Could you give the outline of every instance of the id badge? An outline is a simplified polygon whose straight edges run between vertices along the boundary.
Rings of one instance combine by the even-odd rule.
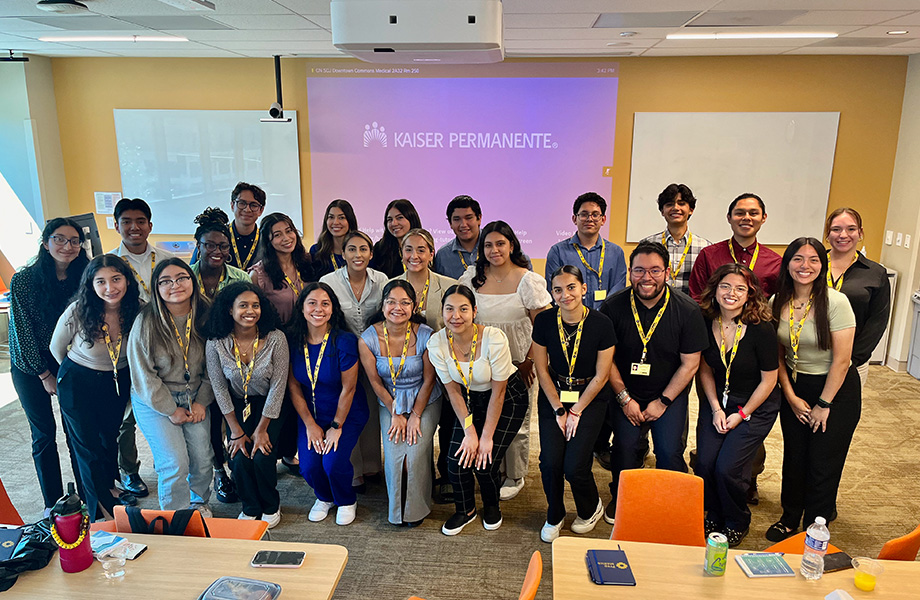
[[[632,375],[645,376],[650,376],[650,364],[646,363],[632,363],[630,371]]]
[[[579,402],[579,393],[575,391],[567,391],[563,390],[559,392],[560,402],[564,404],[573,404]]]
[[[243,411],[242,412],[242,417],[244,422],[248,420],[250,416],[251,412],[251,404],[247,403],[244,407]]]
[[[606,299],[607,291],[605,290],[596,290],[594,293],[594,301],[602,301]]]

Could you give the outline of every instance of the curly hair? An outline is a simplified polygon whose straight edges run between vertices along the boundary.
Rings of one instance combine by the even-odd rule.
[[[512,228],[505,222],[500,220],[488,223],[481,231],[478,243],[478,256],[475,264],[476,274],[472,281],[473,286],[477,289],[485,283],[486,277],[485,269],[489,264],[484,248],[485,239],[489,234],[494,232],[499,234],[508,239],[511,245],[510,261],[515,265],[524,268],[528,268],[528,263],[521,249],[521,245]]]
[[[279,212],[275,212],[264,217],[261,222],[262,234],[259,240],[259,258],[266,273],[272,282],[273,288],[277,290],[282,289],[286,286],[285,276],[278,258],[277,252],[272,244],[272,228],[279,223],[286,223],[296,234],[296,240],[294,249],[291,255],[292,260],[303,282],[309,282],[314,280],[315,276],[310,255],[306,250],[303,243],[301,234],[289,216]]]
[[[701,294],[700,301],[700,308],[705,318],[713,320],[719,317],[720,309],[715,297],[718,286],[725,277],[731,274],[737,275],[743,278],[748,288],[748,297],[742,309],[740,316],[740,322],[747,324],[755,324],[772,321],[773,317],[758,278],[748,267],[737,263],[728,263],[717,268],[707,282]]]
[[[292,348],[297,347],[302,347],[307,343],[309,328],[303,313],[305,301],[308,295],[314,291],[320,290],[326,293],[331,300],[333,311],[329,323],[330,338],[333,340],[339,333],[348,331],[344,313],[336,294],[328,284],[321,282],[311,282],[301,292],[296,301],[291,319],[287,325],[288,340]]]
[[[229,242],[232,235],[228,226],[229,222],[229,218],[227,214],[219,208],[213,207],[208,207],[202,213],[195,217],[194,221],[198,226],[195,231],[194,236],[196,241],[200,243],[204,235],[210,232],[217,232],[223,234]]]
[[[140,287],[124,259],[115,255],[103,254],[92,259],[82,274],[75,298],[75,316],[83,337],[89,342],[91,348],[96,341],[104,339],[103,325],[105,321],[105,302],[94,289],[94,280],[98,272],[104,268],[113,268],[125,279],[127,287],[119,306],[119,319],[122,336],[125,340],[141,308]]]
[[[235,323],[232,317],[232,310],[237,297],[246,292],[252,292],[258,297],[261,313],[257,326],[259,338],[263,338],[273,331],[279,328],[279,317],[274,307],[261,289],[249,282],[234,282],[218,292],[213,301],[207,323],[204,329],[204,333],[208,339],[221,339],[227,337],[233,332]]]

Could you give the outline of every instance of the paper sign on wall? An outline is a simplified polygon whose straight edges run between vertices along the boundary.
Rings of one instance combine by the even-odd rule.
[[[95,202],[95,212],[98,214],[114,214],[114,207],[117,202],[122,199],[122,194],[119,192],[94,192]]]

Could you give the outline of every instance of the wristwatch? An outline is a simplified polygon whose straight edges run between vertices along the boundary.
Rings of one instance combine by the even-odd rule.
[[[330,425],[331,428],[334,429],[340,429],[341,426],[337,421],[333,420]]]
[[[665,395],[661,395],[659,398],[661,403],[665,405],[667,407],[671,406],[673,400]]]
[[[559,417],[566,415],[567,411],[566,410],[562,405],[554,410],[556,416]]]

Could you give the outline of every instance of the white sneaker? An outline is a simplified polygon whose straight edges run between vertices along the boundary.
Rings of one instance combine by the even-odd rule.
[[[281,519],[281,510],[279,506],[278,511],[272,514],[262,514],[261,520],[268,522],[268,529],[272,529],[280,523]]]
[[[576,518],[572,524],[571,529],[573,533],[584,534],[592,531],[600,520],[604,513],[604,507],[603,502],[599,499],[595,513],[588,519]]]
[[[257,517],[244,514],[246,513],[240,512],[237,518],[239,520],[256,520],[259,518]]]
[[[212,510],[208,504],[200,503],[194,503],[189,506],[190,509],[197,510],[201,514],[202,518],[212,518],[213,516]]]
[[[336,517],[336,525],[347,525],[351,523],[355,520],[357,503],[350,505],[338,507]]]
[[[313,522],[318,522],[323,520],[327,517],[329,512],[335,504],[331,502],[325,502],[317,499],[309,512],[308,519]]]
[[[555,539],[559,537],[562,528],[564,524],[564,518],[556,525],[552,525],[547,521],[543,526],[540,533],[541,540],[547,543],[552,543]]]
[[[506,478],[500,489],[500,500],[505,501],[512,499],[517,496],[524,486],[524,478],[516,479]]]

